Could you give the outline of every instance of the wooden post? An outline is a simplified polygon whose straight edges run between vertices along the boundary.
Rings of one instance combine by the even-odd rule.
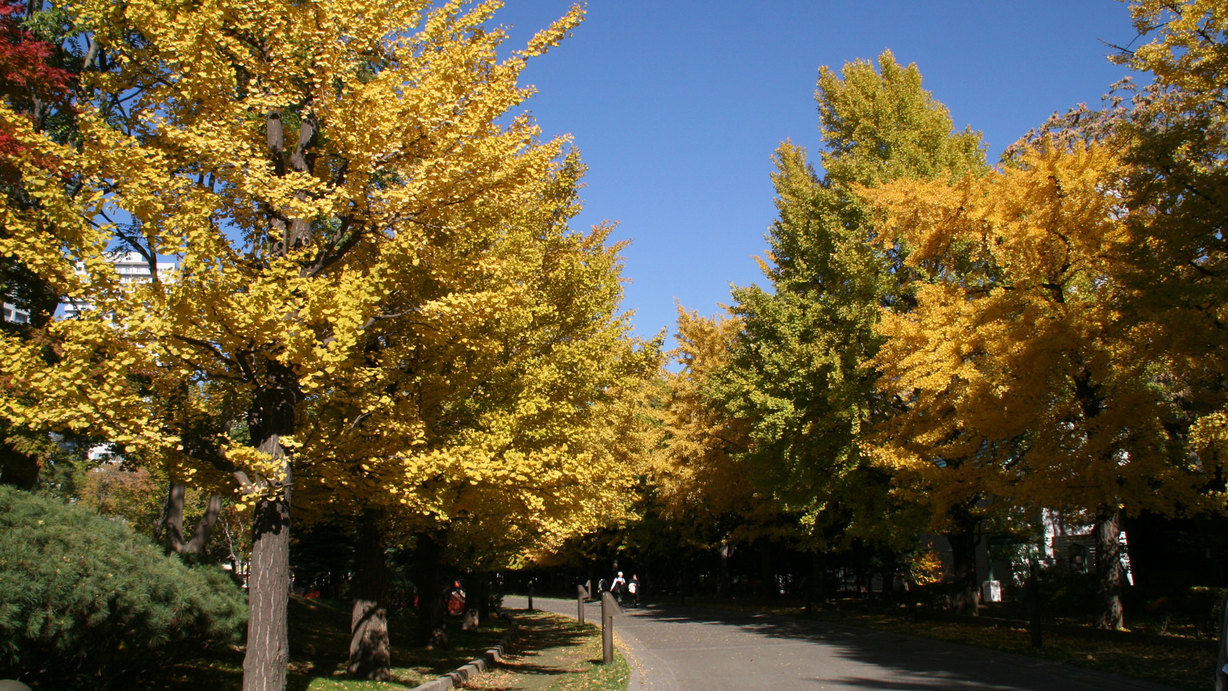
[[[607,591],[601,594],[602,610],[602,633],[603,663],[608,664],[613,661],[613,616],[621,613],[621,609],[615,600],[612,594]]]
[[[586,622],[585,615],[585,603],[589,595],[589,593],[587,585],[577,585],[577,609],[578,607],[577,617],[578,623],[583,626]]]

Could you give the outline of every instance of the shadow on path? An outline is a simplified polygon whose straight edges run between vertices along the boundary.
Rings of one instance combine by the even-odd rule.
[[[816,619],[736,611],[664,605],[649,605],[628,609],[616,620],[615,629],[630,645],[632,655],[645,660],[644,688],[731,688],[751,680],[775,688],[804,687],[899,689],[1016,689],[1024,691],[1085,691],[1107,689],[1162,691],[1170,687],[1024,655],[877,630],[864,629]],[[540,604],[575,617],[575,600],[543,600]],[[585,609],[589,621],[599,621],[598,609]]]

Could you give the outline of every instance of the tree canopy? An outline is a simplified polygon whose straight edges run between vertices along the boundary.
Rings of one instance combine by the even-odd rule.
[[[577,474],[614,465],[634,420],[619,393],[656,367],[655,346],[634,343],[619,311],[621,262],[603,227],[584,234],[569,229],[581,167],[564,137],[543,141],[530,116],[517,110],[533,90],[517,83],[526,62],[544,53],[581,21],[578,7],[509,56],[499,57],[505,31],[492,25],[498,2],[321,3],[129,2],[82,0],[62,7],[88,43],[75,116],[79,137],[65,143],[48,136],[7,105],[0,107],[0,127],[18,143],[2,152],[32,204],[5,203],[0,251],[87,308],[77,318],[52,321],[39,341],[3,339],[4,373],[10,380],[0,411],[18,425],[99,432],[132,462],[166,465],[172,478],[223,488],[228,481],[256,511],[246,685],[284,684],[286,561],[292,487],[310,509],[347,496],[389,506],[425,522],[474,517],[486,536],[508,536],[515,549],[557,540],[625,502],[625,474],[601,473],[602,482],[579,485]],[[115,250],[135,252],[150,264],[151,281],[125,281],[110,260]],[[174,273],[159,276],[155,263],[173,257]]]

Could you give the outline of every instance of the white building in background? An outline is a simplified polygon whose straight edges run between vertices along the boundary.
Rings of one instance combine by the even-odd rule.
[[[19,324],[24,324],[29,322],[29,314],[28,310],[22,309],[11,303],[3,302],[3,321]]]
[[[149,264],[143,256],[136,252],[117,252],[112,255],[112,262],[122,282],[149,282],[154,278]],[[90,309],[92,305],[89,301],[67,297],[62,302],[64,318],[74,318],[83,311]],[[159,279],[163,281],[170,281],[177,264],[173,262],[158,261],[155,268]]]
[[[1071,515],[1051,509],[1044,509],[1042,515],[1044,556],[1072,570],[1085,573],[1094,571],[1096,546],[1095,526],[1085,516]],[[1121,562],[1127,583],[1133,586],[1133,578],[1128,551],[1128,541],[1126,531],[1121,531],[1119,535]]]

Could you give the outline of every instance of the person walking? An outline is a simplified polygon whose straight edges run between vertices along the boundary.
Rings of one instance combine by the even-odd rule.
[[[634,573],[627,585],[628,593],[631,597],[635,607],[639,607],[640,603],[640,596],[642,588],[637,575]]]
[[[611,592],[618,604],[622,604],[623,593],[625,592],[627,582],[626,581],[623,572],[619,571],[611,586]]]

